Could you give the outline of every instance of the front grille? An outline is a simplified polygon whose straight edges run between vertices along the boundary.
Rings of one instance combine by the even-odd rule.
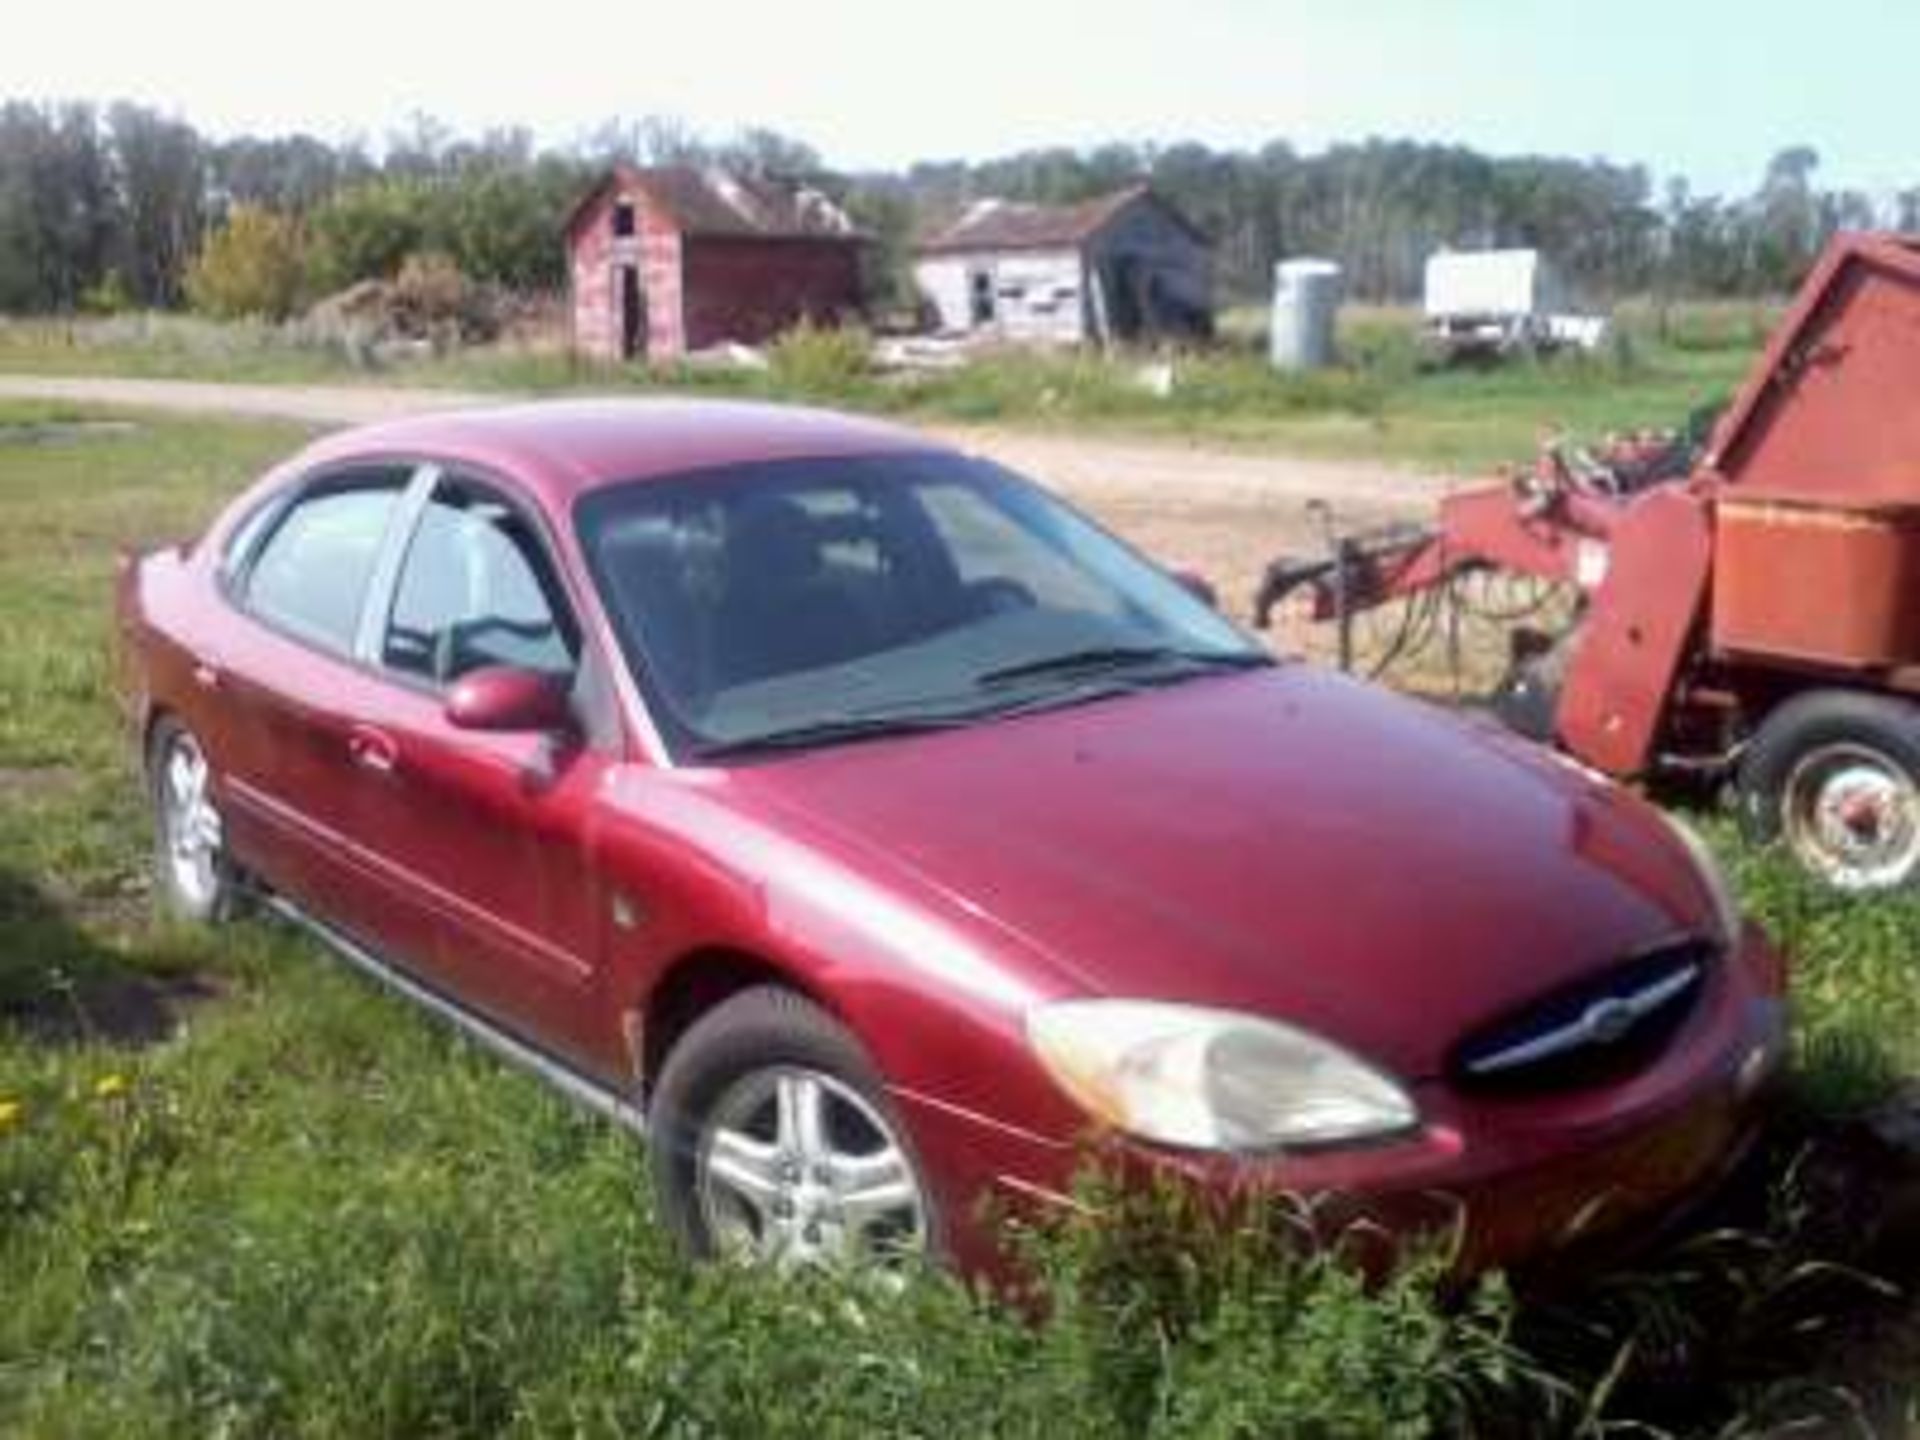
[[[1616,1080],[1652,1062],[1666,1047],[1696,1005],[1717,952],[1714,946],[1701,939],[1688,939],[1659,947],[1535,1000],[1471,1033],[1455,1050],[1449,1067],[1456,1083],[1471,1089],[1521,1091],[1573,1088]]]

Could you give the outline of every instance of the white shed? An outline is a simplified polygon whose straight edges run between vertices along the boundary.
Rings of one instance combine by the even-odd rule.
[[[1146,186],[1137,186],[1074,206],[1045,206],[986,199],[976,203],[952,224],[916,248],[915,278],[945,333],[990,335],[1016,343],[1071,343],[1209,334],[1213,323],[1209,242],[1191,222]]]

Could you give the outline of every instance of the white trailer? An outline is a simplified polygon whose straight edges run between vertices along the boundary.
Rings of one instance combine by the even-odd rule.
[[[1425,269],[1424,302],[1427,342],[1444,357],[1503,356],[1519,351],[1547,352],[1564,347],[1595,349],[1604,337],[1605,320],[1566,313],[1564,290],[1548,262],[1533,248],[1466,252],[1439,252],[1429,258]]]

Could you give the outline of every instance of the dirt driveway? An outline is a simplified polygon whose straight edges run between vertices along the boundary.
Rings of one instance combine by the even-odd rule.
[[[962,447],[985,454],[1049,484],[1154,555],[1199,569],[1216,581],[1231,612],[1244,616],[1265,561],[1278,550],[1300,550],[1316,544],[1317,531],[1304,512],[1310,499],[1326,498],[1346,525],[1422,516],[1452,482],[1449,478],[1378,464],[1315,462],[1243,449],[1221,449],[1177,441],[979,428],[923,427]],[[325,426],[363,423],[425,410],[500,404],[501,394],[396,387],[233,384],[212,382],[0,375],[0,397],[42,398],[95,404],[292,419]]]

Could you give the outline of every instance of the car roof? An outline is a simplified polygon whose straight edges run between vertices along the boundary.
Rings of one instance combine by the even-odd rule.
[[[431,412],[336,433],[317,442],[304,454],[303,464],[330,464],[383,457],[437,460],[503,472],[531,488],[552,511],[564,512],[579,495],[603,486],[761,460],[924,452],[945,447],[902,427],[816,408],[732,401],[645,398],[543,401],[490,408]]]

